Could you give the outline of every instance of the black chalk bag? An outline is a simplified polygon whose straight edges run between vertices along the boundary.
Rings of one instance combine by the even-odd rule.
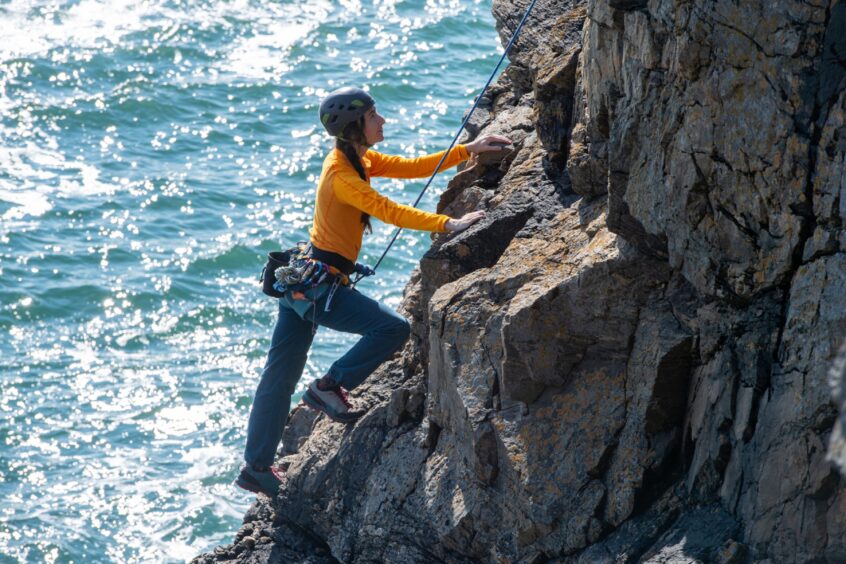
[[[262,271],[260,279],[263,293],[271,297],[280,298],[284,296],[284,293],[280,292],[273,287],[276,279],[274,274],[277,268],[288,265],[291,258],[291,253],[289,249],[288,251],[273,251],[268,253],[268,259]]]

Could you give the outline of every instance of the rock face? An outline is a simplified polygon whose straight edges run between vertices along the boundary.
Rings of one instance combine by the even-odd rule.
[[[833,1],[625,0],[539,1],[511,54],[511,65],[487,94],[467,134],[505,134],[515,142],[512,150],[457,174],[441,199],[440,210],[454,216],[476,208],[488,209],[487,220],[454,237],[438,236],[408,285],[403,308],[413,323],[413,337],[401,355],[379,369],[353,396],[372,408],[353,428],[296,409],[283,440],[288,479],[274,503],[258,502],[252,528],[268,532],[262,544],[247,533],[198,561],[495,562],[846,561],[846,487],[834,464],[846,469],[846,415],[844,355],[831,373],[835,402],[827,383],[829,367],[846,332],[846,128],[846,3]],[[528,2],[493,1],[502,39],[508,40]]]
[[[840,416],[834,427],[830,442],[829,455],[830,459],[839,467],[841,474],[846,474],[846,342],[845,340],[829,373],[834,399],[840,411]]]

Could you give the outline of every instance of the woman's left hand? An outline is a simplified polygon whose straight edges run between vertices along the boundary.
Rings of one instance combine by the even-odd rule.
[[[485,218],[486,216],[485,212],[480,210],[468,213],[459,219],[450,218],[446,223],[445,227],[448,232],[459,232],[465,230],[475,223]]]
[[[511,144],[511,141],[505,137],[497,135],[489,135],[480,138],[470,143],[465,145],[466,149],[473,154],[477,154],[487,152],[503,151],[504,147]]]

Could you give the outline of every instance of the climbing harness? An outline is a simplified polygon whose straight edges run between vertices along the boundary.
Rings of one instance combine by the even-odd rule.
[[[349,275],[356,269],[357,265],[335,253],[319,250],[308,242],[300,241],[296,246],[283,251],[276,251],[268,253],[268,259],[261,273],[260,281],[263,285],[263,292],[269,296],[279,298],[287,291],[300,292],[313,288],[330,279],[336,279],[343,283],[347,283]],[[340,275],[332,273],[332,268],[341,273]],[[267,276],[268,271],[272,273],[272,279]]]
[[[442,165],[478,106],[485,93],[515,41],[534,6],[537,0],[532,0],[502,54],[496,66],[488,79],[481,92],[476,98],[470,111],[465,118],[462,123],[428,181],[412,205],[412,207],[417,207],[420,201],[439,171]],[[401,232],[403,228],[397,228],[394,233],[389,243],[374,267],[371,269],[374,274],[394,243]],[[352,282],[353,288],[365,275],[359,274]]]
[[[306,300],[310,305],[312,328],[312,334],[316,332],[317,299],[305,294],[324,283],[331,283],[324,307],[324,312],[331,312],[331,303],[339,286],[350,284],[349,275],[354,271],[364,276],[372,275],[373,271],[368,266],[353,263],[339,254],[319,249],[306,241],[300,241],[297,246],[281,251],[270,252],[260,277],[264,293],[275,298],[283,298],[288,291],[294,300]],[[332,273],[332,267],[341,274]]]

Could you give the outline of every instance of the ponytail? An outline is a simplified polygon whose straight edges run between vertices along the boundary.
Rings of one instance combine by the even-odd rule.
[[[356,144],[361,145],[367,145],[363,131],[363,127],[364,117],[346,126],[342,134],[336,137],[336,148],[342,152],[347,158],[362,180],[367,181],[366,173],[357,151]],[[369,214],[362,212],[361,217],[361,221],[364,226],[367,233],[372,233],[372,227]]]

